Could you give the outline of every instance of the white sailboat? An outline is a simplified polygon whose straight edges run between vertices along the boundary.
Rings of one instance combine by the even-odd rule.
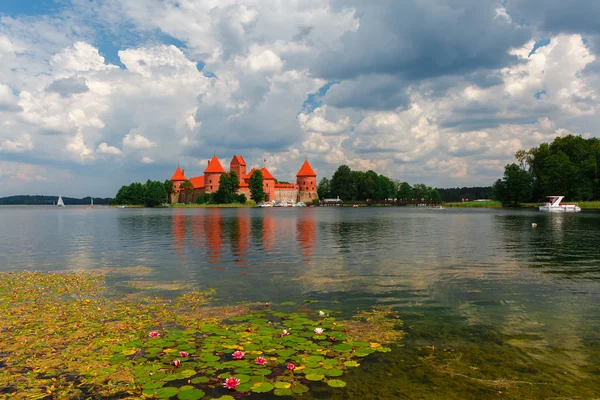
[[[575,204],[561,204],[562,199],[566,196],[546,196],[550,200],[539,207],[539,211],[548,212],[580,212],[581,208]]]
[[[60,208],[65,208],[65,204],[64,203],[61,195],[60,194],[57,202],[57,206]]]

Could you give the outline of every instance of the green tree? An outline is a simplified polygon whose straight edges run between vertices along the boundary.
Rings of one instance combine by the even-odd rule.
[[[175,191],[173,182],[169,179],[168,179],[164,181],[164,187],[167,194],[167,199],[170,204],[171,198],[171,196]]]
[[[146,201],[146,186],[138,182],[133,182],[135,183],[130,184],[128,191],[129,203],[127,204],[136,205],[145,205]]]
[[[317,187],[317,192],[320,199],[327,198],[331,197],[331,183],[329,179],[325,177],[323,177],[320,181]]]
[[[219,188],[215,194],[214,199],[217,204],[229,204],[234,202],[237,192],[239,188],[239,181],[235,172],[231,171],[232,172],[221,174],[219,182]]]
[[[255,170],[252,174],[250,178],[248,183],[252,200],[258,203],[263,201],[265,197],[264,189],[263,184],[263,173],[259,170]]]
[[[145,206],[148,207],[154,207],[163,204],[167,201],[167,192],[164,184],[159,181],[154,181],[148,180],[145,185],[145,195],[146,193]]]
[[[439,191],[436,189],[432,189],[430,192],[430,197],[431,201],[435,204],[439,204],[441,201],[441,197]]]
[[[352,194],[353,190],[352,170],[346,165],[341,165],[335,172],[332,177],[331,182],[331,196],[339,196],[343,200],[352,200],[353,198]]]
[[[413,191],[413,198],[414,196],[416,202],[418,203],[423,201],[426,202],[430,199],[430,196],[431,188],[427,186],[424,184],[415,184],[412,189]]]
[[[493,186],[493,195],[494,199],[500,201],[505,205],[517,205],[522,202],[528,202],[531,198],[533,183],[532,175],[527,171],[519,167],[519,165],[513,163],[506,166],[503,178],[496,181]]]
[[[413,197],[413,191],[411,185],[406,182],[402,182],[400,185],[397,195],[397,198],[401,199],[403,202],[407,202],[411,200]]]

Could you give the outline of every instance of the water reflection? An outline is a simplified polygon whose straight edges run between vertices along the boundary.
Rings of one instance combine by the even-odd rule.
[[[600,323],[600,213],[581,213],[577,215],[558,215],[524,211],[486,210],[447,210],[443,212],[409,209],[224,209],[84,210],[31,208],[7,211],[0,208],[0,221],[11,229],[0,230],[0,253],[8,255],[7,261],[0,265],[1,270],[22,269],[63,270],[68,268],[143,267],[150,273],[138,278],[162,282],[181,281],[196,289],[216,288],[220,302],[257,301],[289,301],[318,300],[323,306],[349,312],[376,304],[383,304],[394,308],[411,321],[406,326],[418,332],[416,340],[429,346],[447,346],[451,342],[470,351],[481,344],[472,338],[491,344],[521,350],[522,363],[540,362],[571,379],[589,374],[597,364]],[[493,362],[486,354],[479,354],[482,363]],[[123,275],[122,280],[131,280],[135,277]],[[493,332],[500,337],[486,336],[487,332]],[[498,376],[510,374],[509,369]]]

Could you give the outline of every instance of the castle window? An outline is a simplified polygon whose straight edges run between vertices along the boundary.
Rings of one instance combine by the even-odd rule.
[[[209,180],[209,183],[212,183],[212,180]]]

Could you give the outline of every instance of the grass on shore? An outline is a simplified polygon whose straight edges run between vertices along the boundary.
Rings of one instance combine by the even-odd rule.
[[[485,201],[479,202],[472,201],[468,202],[452,202],[444,203],[443,205],[448,208],[452,207],[463,208],[502,208],[502,203],[498,201]]]

